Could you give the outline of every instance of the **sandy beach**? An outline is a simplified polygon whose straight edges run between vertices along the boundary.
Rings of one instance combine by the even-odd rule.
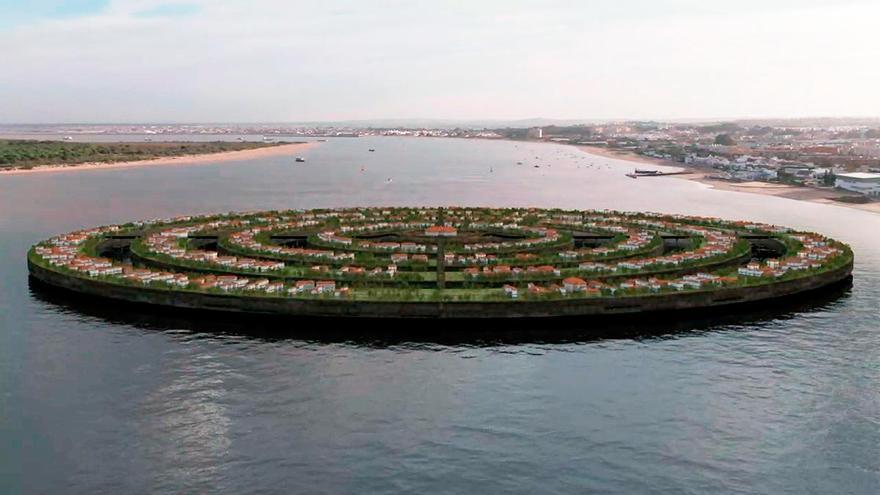
[[[293,143],[254,149],[230,151],[217,153],[178,156],[144,160],[106,163],[94,162],[71,165],[51,165],[39,166],[29,169],[22,169],[0,170],[0,175],[18,175],[48,173],[71,172],[90,170],[105,170],[152,166],[191,165],[208,164],[231,161],[246,160],[257,158],[290,154],[304,150],[317,144],[312,141],[307,143]]]
[[[730,191],[766,195],[789,199],[841,206],[880,213],[880,202],[876,202],[861,204],[837,201],[832,198],[851,196],[856,196],[835,190],[756,181],[744,182],[735,182],[712,178],[718,171],[696,167],[684,166],[679,163],[666,160],[650,158],[633,153],[611,150],[602,147],[578,145],[577,148],[587,153],[599,156],[655,166],[671,167],[677,170],[691,173],[671,176],[666,179],[689,180],[701,183],[715,189]],[[663,180],[660,176],[649,180]]]

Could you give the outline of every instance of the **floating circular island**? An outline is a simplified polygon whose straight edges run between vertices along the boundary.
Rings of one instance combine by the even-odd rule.
[[[409,208],[357,208],[248,212],[142,221],[78,231],[48,239],[32,247],[28,254],[29,273],[43,283],[92,296],[170,307],[233,312],[299,316],[399,318],[496,318],[600,316],[703,309],[769,301],[814,291],[840,283],[851,276],[854,255],[847,245],[824,236],[761,223],[650,213],[540,209],[445,207],[413,207]]]

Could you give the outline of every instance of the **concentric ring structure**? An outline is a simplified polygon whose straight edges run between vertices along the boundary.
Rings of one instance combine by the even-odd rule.
[[[218,311],[309,316],[397,318],[500,318],[611,315],[727,307],[793,296],[840,283],[851,276],[854,255],[847,245],[823,236],[760,223],[649,213],[539,209],[444,207],[352,208],[235,213],[144,221],[88,229],[54,237],[32,247],[27,256],[31,275],[46,284],[98,297],[163,306]]]

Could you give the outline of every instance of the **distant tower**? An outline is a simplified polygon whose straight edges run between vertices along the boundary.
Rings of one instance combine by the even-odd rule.
[[[531,128],[529,129],[527,134],[527,138],[532,139],[542,139],[543,137],[543,132],[542,128],[538,127],[534,127],[536,128]]]

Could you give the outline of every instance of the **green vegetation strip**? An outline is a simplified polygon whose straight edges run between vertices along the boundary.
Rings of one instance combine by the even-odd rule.
[[[168,157],[174,157],[246,150],[276,146],[287,143],[233,142],[216,141],[210,142],[156,142],[88,143],[41,140],[0,140],[0,169],[28,169],[39,166],[54,165],[73,166],[88,163],[108,163],[145,160]]]

